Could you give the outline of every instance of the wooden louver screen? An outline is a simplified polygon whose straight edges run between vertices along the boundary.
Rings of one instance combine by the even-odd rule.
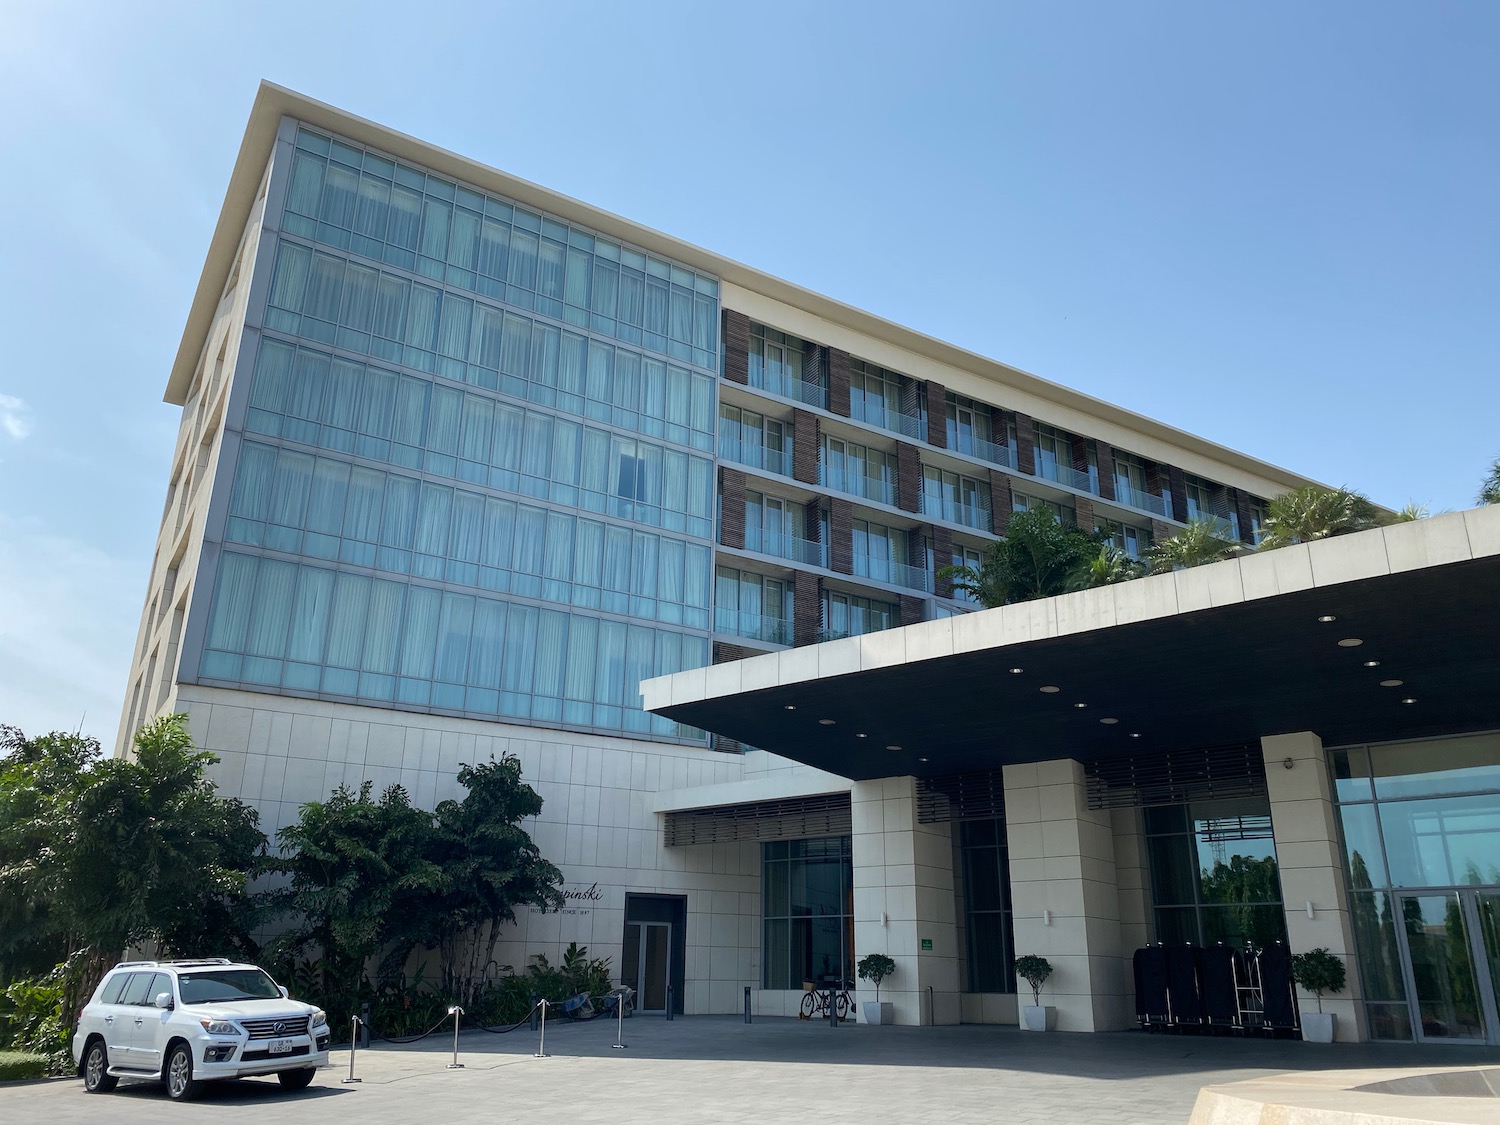
[[[846,792],[799,798],[667,813],[664,818],[664,845],[670,847],[727,842],[847,835],[852,833],[851,798]]]

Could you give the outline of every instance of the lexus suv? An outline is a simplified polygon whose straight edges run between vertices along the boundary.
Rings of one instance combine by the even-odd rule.
[[[328,1059],[329,1030],[323,1010],[294,1000],[259,967],[219,959],[124,962],[109,971],[81,1013],[71,1047],[88,1093],[113,1091],[121,1078],[161,1080],[173,1100],[192,1099],[203,1081],[274,1074],[286,1089],[304,1089]]]

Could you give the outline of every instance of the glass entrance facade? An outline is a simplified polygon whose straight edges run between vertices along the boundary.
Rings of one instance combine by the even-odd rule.
[[[1343,748],[1329,753],[1340,817],[1354,931],[1371,1038],[1500,1043],[1500,749],[1500,732],[1445,739]]]

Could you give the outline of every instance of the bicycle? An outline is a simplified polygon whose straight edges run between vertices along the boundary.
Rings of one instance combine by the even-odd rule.
[[[828,1012],[828,994],[836,986],[840,990],[834,994],[834,1009],[838,1019],[842,1021],[848,1020],[854,1009],[854,1003],[848,991],[853,982],[847,980],[839,982],[828,981],[806,990],[799,1011],[799,1020],[809,1020],[821,1016],[826,1019]]]

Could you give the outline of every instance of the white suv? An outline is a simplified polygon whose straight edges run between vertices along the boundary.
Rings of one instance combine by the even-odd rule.
[[[105,977],[80,1015],[71,1050],[89,1093],[113,1091],[120,1078],[163,1080],[173,1100],[190,1099],[204,1080],[275,1074],[284,1087],[301,1090],[328,1061],[329,1030],[323,1010],[293,1000],[260,967],[217,959],[125,962],[116,966]]]

